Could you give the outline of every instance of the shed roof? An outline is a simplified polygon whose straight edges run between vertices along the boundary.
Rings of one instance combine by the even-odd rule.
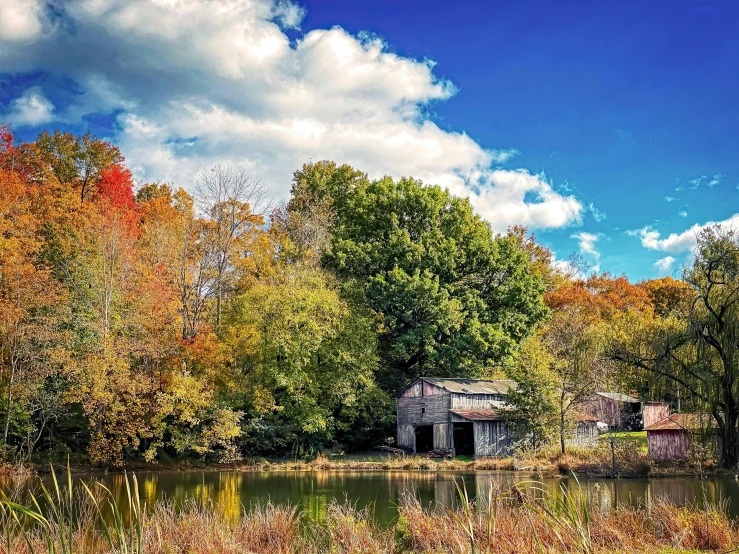
[[[616,392],[597,392],[594,394],[619,402],[634,403],[638,403],[641,401],[634,397],[624,394]]]
[[[492,421],[505,419],[496,411],[487,409],[476,409],[474,410],[449,410],[454,414],[469,420],[478,421]]]
[[[436,378],[420,377],[419,379],[427,382],[453,393],[466,394],[507,394],[511,388],[515,388],[516,384],[514,380],[488,380],[464,378]]]
[[[646,427],[645,431],[657,431],[680,430],[694,431],[703,429],[713,426],[710,415],[702,413],[681,413],[677,414],[673,414],[665,418]]]
[[[574,412],[573,415],[575,422],[597,422],[599,421],[597,417],[581,412]]]

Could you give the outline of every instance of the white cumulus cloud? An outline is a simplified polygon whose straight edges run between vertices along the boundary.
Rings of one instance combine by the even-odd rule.
[[[596,244],[599,239],[600,235],[586,232],[579,232],[571,235],[571,238],[578,239],[579,245],[580,253],[589,257],[593,264],[592,267],[592,271],[596,272],[600,271],[600,253],[596,248]]]
[[[711,221],[701,224],[696,223],[689,228],[679,233],[672,233],[663,239],[660,232],[649,226],[639,229],[626,232],[630,235],[639,235],[642,245],[647,249],[672,253],[690,252],[696,245],[698,236],[703,229],[711,226],[718,225],[725,229],[739,229],[739,212],[724,221]]]
[[[663,273],[667,273],[673,266],[676,260],[673,256],[667,256],[656,261],[653,265],[657,270]]]
[[[34,126],[46,124],[53,119],[54,106],[44,95],[42,90],[38,87],[33,87],[26,90],[22,95],[11,102],[5,116],[9,121],[18,126]]]
[[[0,55],[4,50],[3,41],[9,46],[12,43],[20,43],[36,39],[43,29],[41,15],[43,4],[35,0],[1,0],[0,5]]]
[[[483,146],[464,133],[442,129],[427,115],[433,103],[447,100],[457,92],[453,84],[433,75],[434,62],[395,55],[384,41],[368,34],[352,35],[338,27],[302,33],[292,41],[284,31],[298,28],[306,10],[290,0],[67,0],[46,11],[44,0],[11,0],[0,13],[39,23],[36,27],[28,23],[23,44],[10,41],[14,31],[0,25],[0,67],[10,75],[41,71],[53,82],[74,84],[62,108],[54,112],[59,122],[81,121],[92,113],[116,116],[113,137],[140,180],[166,180],[177,186],[190,186],[199,172],[217,163],[243,166],[276,196],[288,194],[292,172],[309,160],[332,159],[365,170],[372,176],[414,176],[470,197],[474,207],[500,231],[517,222],[535,228],[563,227],[581,222],[584,207],[576,197],[553,187],[543,176],[501,167],[518,153],[507,145]]]

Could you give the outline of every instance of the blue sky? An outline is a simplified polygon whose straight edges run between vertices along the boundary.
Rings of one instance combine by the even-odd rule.
[[[562,259],[579,250],[593,267],[638,279],[675,273],[689,257],[696,229],[710,221],[739,225],[739,134],[739,42],[735,30],[739,21],[739,4],[731,1],[661,2],[518,2],[334,0],[303,1],[237,0],[212,4],[199,0],[72,0],[52,7],[43,0],[9,0],[0,7],[0,119],[12,123],[22,137],[31,138],[43,127],[87,130],[118,142],[140,181],[160,179],[191,188],[198,172],[216,163],[244,165],[279,197],[288,193],[290,173],[310,158],[343,160],[376,175],[413,175],[470,195],[474,206],[499,231],[514,223],[525,223]]]

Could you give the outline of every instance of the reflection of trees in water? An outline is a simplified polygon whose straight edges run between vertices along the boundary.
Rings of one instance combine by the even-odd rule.
[[[486,499],[491,486],[505,494],[514,483],[536,480],[534,475],[488,472],[469,473],[410,471],[368,472],[208,472],[143,472],[137,476],[141,498],[149,511],[156,502],[165,499],[180,507],[186,500],[209,503],[219,508],[229,521],[236,521],[244,507],[248,510],[256,504],[274,503],[298,505],[307,520],[321,521],[325,518],[328,505],[335,499],[341,503],[347,500],[361,509],[369,507],[380,524],[390,524],[397,515],[397,508],[405,494],[414,494],[425,506],[456,507],[458,502],[455,480],[461,486],[464,481],[470,497]],[[739,481],[732,479],[683,477],[679,478],[579,480],[591,504],[605,511],[610,510],[620,504],[635,505],[663,499],[678,505],[690,503],[701,505],[704,500],[713,505],[730,498],[729,513],[739,518]],[[88,484],[100,481],[109,488],[121,505],[127,504],[125,477],[122,473],[83,477]],[[38,490],[38,479],[0,478],[0,488],[13,497],[27,496],[30,489]],[[571,478],[545,478],[543,485],[556,493],[560,486],[571,489],[578,484]],[[48,485],[51,478],[45,477]]]

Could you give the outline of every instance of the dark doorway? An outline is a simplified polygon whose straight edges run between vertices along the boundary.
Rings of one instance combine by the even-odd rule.
[[[453,423],[453,436],[455,455],[463,455],[474,456],[474,434],[473,423]]]
[[[426,453],[433,450],[433,425],[428,425],[426,426],[415,426],[416,452],[418,453]]]

